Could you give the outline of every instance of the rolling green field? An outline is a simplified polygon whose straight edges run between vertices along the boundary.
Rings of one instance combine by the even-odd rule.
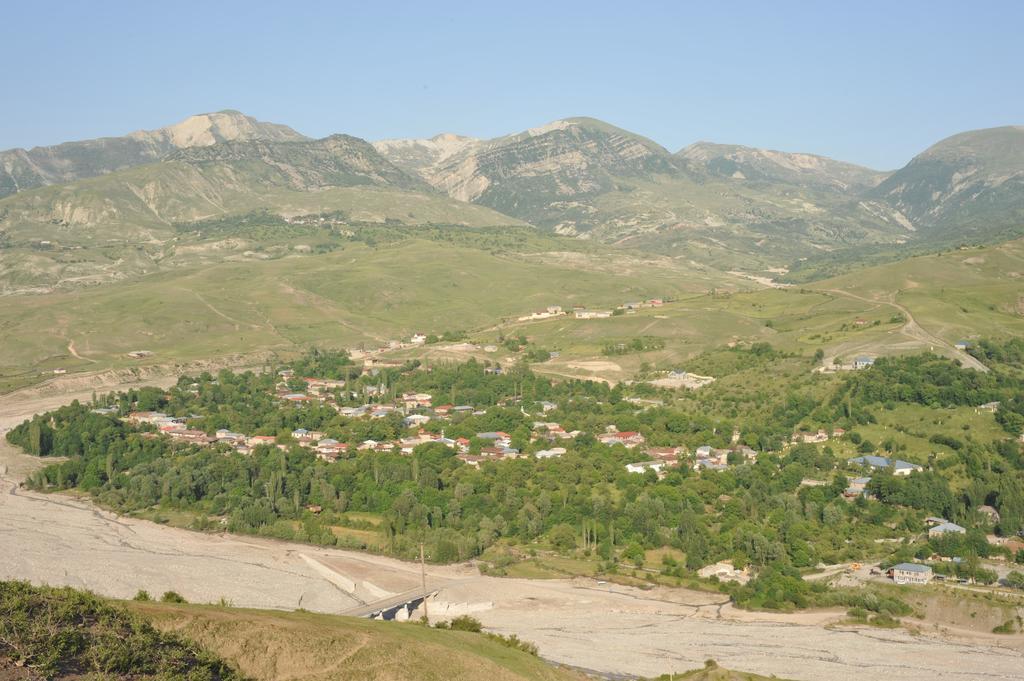
[[[957,250],[912,258],[904,261],[871,268],[814,284],[817,289],[842,289],[875,300],[901,304],[909,308],[920,323],[933,333],[951,342],[979,336],[1009,336],[1024,333],[1024,240],[1015,240],[997,246]]]
[[[643,365],[656,369],[686,368],[686,361],[708,350],[733,342],[764,341],[783,351],[809,357],[821,348],[827,360],[848,361],[858,354],[881,355],[928,350],[959,358],[952,345],[961,339],[1024,335],[1024,241],[986,248],[954,251],[872,267],[803,288],[760,288],[752,281],[708,268],[696,269],[678,259],[639,256],[523,231],[503,238],[496,232],[424,227],[423,238],[393,233],[382,227],[334,244],[328,252],[229,262],[157,273],[116,284],[45,295],[0,297],[0,387],[8,390],[42,380],[58,368],[73,372],[187,361],[257,353],[290,353],[312,345],[368,349],[419,332],[467,331],[470,342],[498,344],[504,336],[524,334],[534,346],[560,354],[534,368],[556,375],[623,380],[633,378]],[[623,303],[653,297],[667,298],[666,305],[603,319],[578,320],[569,315],[537,322],[516,322],[516,317],[554,305],[611,309]],[[658,350],[602,356],[604,346],[647,336],[660,339]],[[464,352],[448,356],[435,346],[398,352],[397,356],[465,359]],[[148,350],[154,355],[138,361],[125,356],[132,350]],[[502,350],[479,357],[502,361],[513,357]],[[568,242],[580,244],[576,250],[558,250]]]
[[[1024,336],[1024,241],[1015,241],[993,247],[946,252],[873,267],[806,287],[694,295],[659,308],[641,310],[634,314],[594,320],[559,319],[519,324],[502,330],[506,333],[524,333],[537,345],[562,353],[558,359],[537,367],[540,371],[576,375],[597,374],[617,380],[633,376],[643,362],[660,369],[685,367],[685,361],[707,350],[735,341],[767,341],[780,350],[810,356],[820,347],[828,358],[849,362],[857,354],[884,355],[927,350],[962,360],[963,356],[950,346],[964,339]],[[664,338],[664,350],[600,358],[601,347],[608,342],[622,342],[642,335]],[[569,365],[590,358],[615,363],[619,369],[607,366],[590,371]],[[908,328],[907,311],[924,333]]]
[[[11,296],[0,298],[0,376],[39,376],[58,367],[72,371],[137,365],[125,353],[143,349],[155,354],[141,363],[166,363],[261,351],[288,352],[314,343],[332,347],[379,346],[384,340],[406,337],[416,332],[441,333],[447,330],[468,330],[492,325],[503,317],[519,315],[554,304],[611,305],[638,298],[687,294],[715,286],[738,285],[731,275],[690,275],[668,268],[653,268],[643,277],[540,261],[527,252],[491,251],[444,242],[411,239],[375,246],[354,242],[327,254],[251,262],[228,262],[209,267],[161,273],[120,284],[41,296]]]

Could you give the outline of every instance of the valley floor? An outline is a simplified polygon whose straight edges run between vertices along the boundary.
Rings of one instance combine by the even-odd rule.
[[[1018,678],[1024,657],[1020,638],[977,635],[952,641],[930,632],[914,635],[906,631],[832,626],[843,614],[836,611],[798,613],[794,615],[743,612],[733,609],[721,596],[676,589],[643,590],[585,580],[531,580],[484,577],[470,565],[427,567],[428,587],[438,593],[430,605],[432,618],[471,612],[493,631],[515,634],[538,645],[545,659],[605,674],[657,674],[697,667],[710,657],[731,668],[798,679],[888,678],[897,681]],[[236,536],[201,534],[109,514],[86,501],[60,495],[37,494],[18,487],[19,480],[40,463],[0,443],[0,511],[1,577],[80,587],[123,599],[144,588],[154,595],[174,589],[193,602],[218,602],[222,598],[237,606],[354,613],[398,595],[419,593],[419,566],[373,555]]]

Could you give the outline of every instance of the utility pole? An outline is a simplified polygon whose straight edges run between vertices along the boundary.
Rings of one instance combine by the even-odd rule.
[[[420,542],[421,579],[423,595],[423,607],[424,611],[423,618],[429,623],[427,600],[427,594],[425,572],[425,567],[424,546],[423,542]]]

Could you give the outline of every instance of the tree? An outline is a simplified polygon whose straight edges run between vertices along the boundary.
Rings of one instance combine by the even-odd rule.
[[[572,526],[566,523],[561,523],[554,526],[549,533],[549,539],[554,547],[561,553],[567,553],[576,549],[576,533]]]
[[[1008,573],[1005,579],[1007,585],[1014,588],[1020,589],[1024,589],[1024,573],[1015,570]]]
[[[622,555],[626,559],[633,563],[638,567],[643,567],[645,554],[643,548],[639,543],[633,542],[627,546]]]

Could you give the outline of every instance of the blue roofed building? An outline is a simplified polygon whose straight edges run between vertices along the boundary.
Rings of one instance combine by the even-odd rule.
[[[885,457],[873,455],[866,455],[855,457],[848,460],[849,463],[869,468],[873,470],[891,468],[894,475],[901,476],[906,476],[913,472],[923,470],[922,466],[901,460]]]
[[[933,572],[931,567],[915,563],[901,563],[890,567],[888,574],[896,584],[928,584],[931,580]]]

